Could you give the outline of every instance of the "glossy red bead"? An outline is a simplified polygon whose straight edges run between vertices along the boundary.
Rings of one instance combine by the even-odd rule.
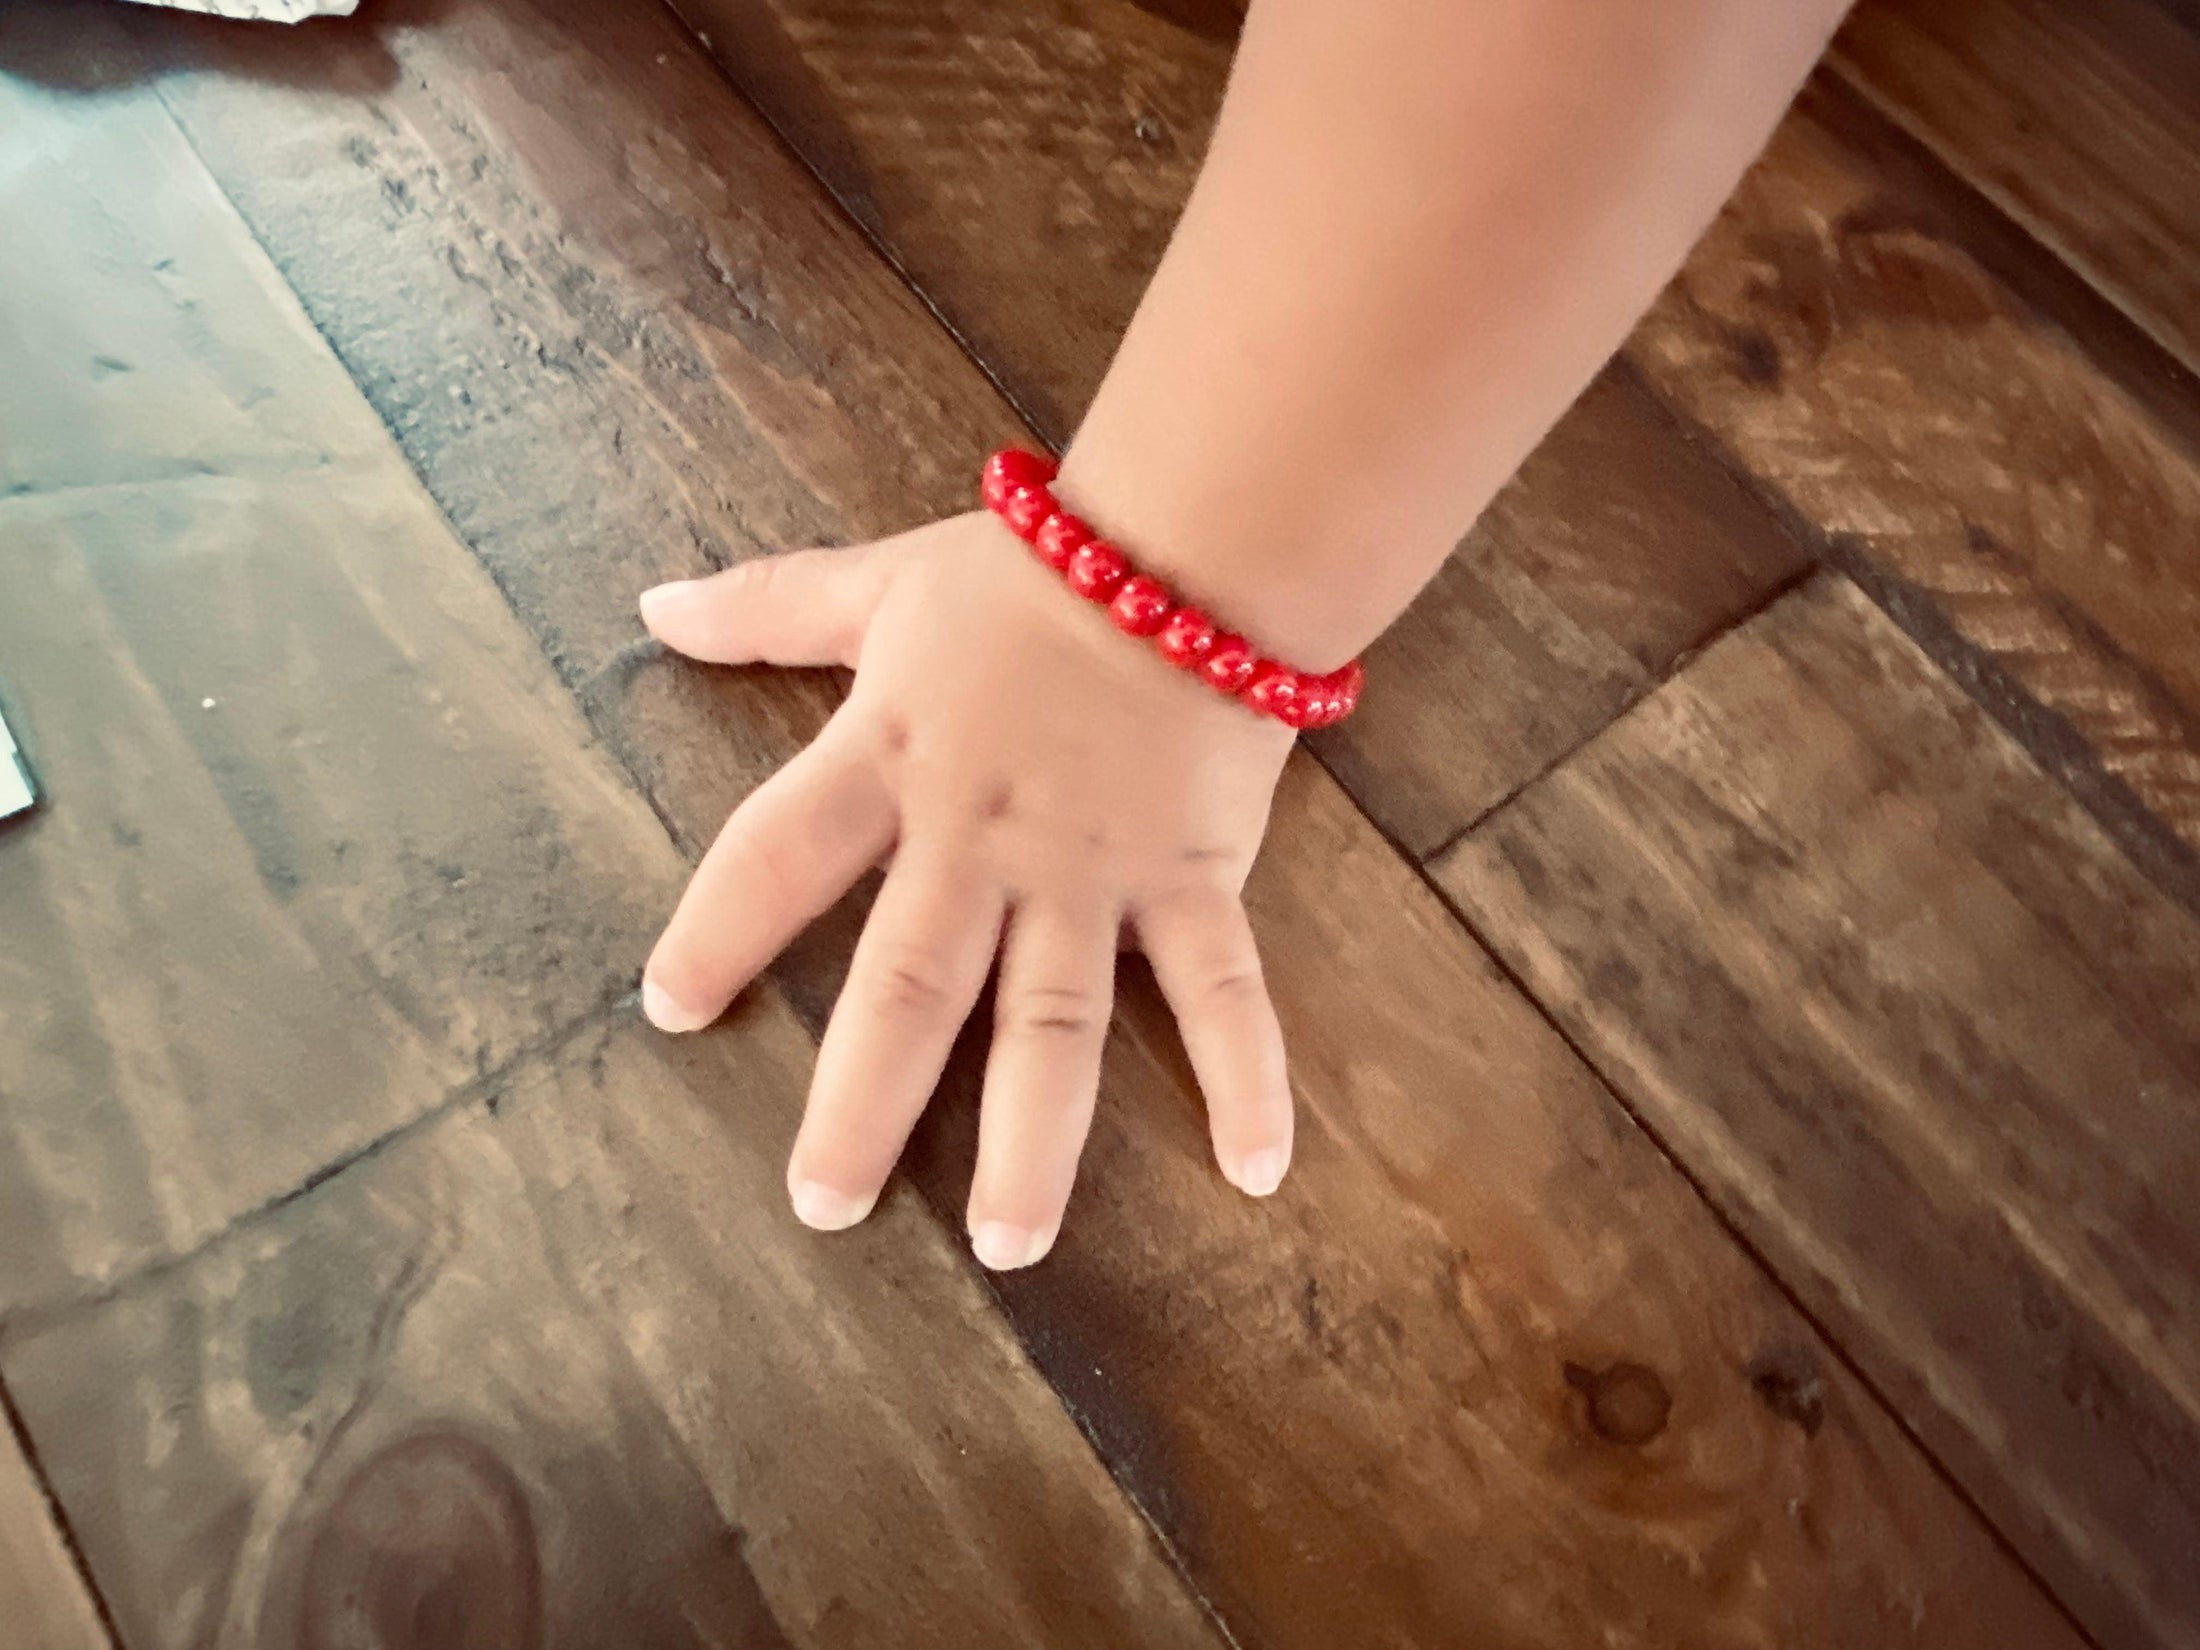
[[[1066,571],[1075,552],[1094,538],[1092,531],[1081,519],[1065,511],[1058,510],[1044,521],[1032,542],[1040,559],[1058,572]]]
[[[1299,680],[1296,672],[1274,660],[1260,659],[1239,696],[1255,709],[1288,722],[1297,705],[1299,693]]]
[[[1110,604],[1110,616],[1116,627],[1129,635],[1140,637],[1152,636],[1161,630],[1175,604],[1170,592],[1161,582],[1147,575],[1138,574],[1130,577],[1119,588]]]
[[[1339,720],[1351,714],[1356,707],[1364,684],[1365,675],[1363,667],[1358,660],[1354,660],[1335,673],[1336,693],[1339,708],[1333,720]]]
[[[1043,485],[1019,483],[1009,489],[998,512],[1016,534],[1028,542],[1032,541],[1045,521],[1057,512],[1057,505],[1050,491]]]
[[[1195,607],[1178,607],[1168,615],[1156,638],[1158,650],[1175,665],[1188,669],[1196,667],[1208,656],[1216,641],[1216,628],[1210,619]]]
[[[1104,541],[1095,539],[1079,547],[1071,558],[1066,575],[1069,583],[1078,593],[1095,602],[1109,602],[1129,575],[1129,564],[1119,551]]]
[[[981,473],[981,495],[988,508],[1001,511],[1011,490],[1019,486],[1043,487],[1052,481],[1058,467],[1051,458],[1025,450],[1012,448],[1000,450],[988,458]]]
[[[1255,652],[1243,637],[1231,633],[1216,638],[1198,669],[1201,676],[1209,685],[1226,694],[1236,695],[1250,679],[1258,661]]]

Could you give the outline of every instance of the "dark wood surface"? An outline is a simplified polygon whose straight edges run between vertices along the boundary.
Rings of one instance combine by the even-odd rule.
[[[2200,11],[2143,0],[2099,0],[2075,7],[2039,0],[1872,0],[1858,8],[1834,45],[1833,65],[1964,178],[2080,271],[2191,370],[2200,371],[2200,147]]]
[[[44,1487],[11,1432],[0,1430],[0,1616],[22,1643],[40,1650],[114,1650],[49,1507]]]
[[[9,944],[0,950],[0,1092],[1,1310],[81,1294],[181,1252],[434,1107],[448,1093],[625,991],[678,877],[661,855],[655,880],[638,874],[661,833],[480,574],[458,559],[431,503],[399,476],[387,439],[151,94],[88,102],[17,79],[0,91],[29,165],[8,169],[4,258],[45,301],[11,353],[2,402],[47,437],[14,455],[0,513],[0,664],[17,690],[11,720],[59,805],[10,829],[0,875]],[[19,12],[6,38],[26,45],[42,14]]]
[[[2064,701],[2024,682],[1931,594],[1926,655],[1813,557],[1888,566],[1718,388],[1736,354],[1677,365],[1744,255],[1715,241],[1385,645],[1369,713],[1293,762],[1251,896],[1295,1056],[1302,1151],[1283,1195],[1248,1206],[1212,1175],[1190,1079],[1152,982],[1128,967],[1092,1155],[1060,1249],[1037,1271],[984,1281],[959,1246],[980,1047],[964,1048],[875,1225],[830,1242],[793,1227],[777,1172],[860,901],[833,916],[723,1028],[678,1046],[634,1026],[625,992],[681,861],[836,702],[832,676],[694,671],[639,641],[631,595],[656,578],[961,508],[977,455],[1023,426],[1064,437],[1188,182],[1229,47],[1226,6],[755,4],[696,14],[740,90],[649,0],[383,0],[357,23],[280,32],[37,0],[0,18],[0,93],[56,136],[30,186],[54,234],[0,244],[0,267],[63,326],[83,289],[130,339],[0,331],[40,400],[0,390],[19,452],[0,526],[39,600],[0,669],[104,684],[34,730],[69,756],[52,812],[0,845],[0,910],[33,912],[89,990],[0,964],[0,1017],[40,1026],[3,1160],[38,1267],[0,1309],[0,1365],[62,1516],[127,1644],[428,1642],[2057,1646],[2186,1641],[2194,1257],[2176,1118],[2191,1114],[2195,1010],[2173,818]],[[2162,345],[1993,218],[1913,230],[2017,318],[1992,360],[2044,361],[2119,413],[2090,476],[2145,550],[2182,505],[2181,390],[2131,376]],[[1775,208],[1808,213],[1850,187],[1945,205],[1916,154],[1810,105],[1769,162]],[[2131,669],[2175,676],[2145,606],[2181,599],[2172,556],[2140,599],[2068,557],[2026,577]],[[1657,740],[1692,713],[1720,722],[1697,766],[1754,761],[1758,857]],[[1885,412],[1862,365],[1811,408],[1807,434]],[[1514,867],[1539,854],[1573,879],[1520,892]],[[1860,358],[1908,361],[1908,331],[1867,336]],[[1596,798],[1647,763],[1619,824]],[[92,433],[40,443],[41,406]],[[478,865],[506,837],[525,876]]]
[[[781,1174],[811,1046],[783,1003],[765,995],[704,1039],[670,1044],[626,1014],[598,1017],[383,1152],[92,1311],[64,1313],[6,1341],[6,1375],[34,1434],[58,1441],[45,1466],[128,1646],[650,1646],[1163,1645],[1218,1650],[1225,1642],[993,1310],[956,1241],[907,1190],[891,1195],[863,1231],[837,1243],[788,1243]]]
[[[1809,90],[1627,351],[1662,394],[1823,535],[1833,558],[1851,571],[2089,803],[2165,886],[2200,910],[2200,624],[2200,560],[2190,549],[2200,512],[2200,390],[2075,290],[2031,276],[1970,200],[1855,98],[1828,80]]]
[[[1874,1642],[1900,1620],[1911,1634],[2061,1642],[2067,1631],[2029,1582],[1331,781],[1303,763],[1287,795],[1260,897],[1312,1135],[1292,1199],[1256,1211],[1217,1193],[1182,1060],[1150,989],[1132,986],[1078,1214],[1047,1270],[998,1286],[1011,1324],[1233,1632],[1273,1644],[1331,1644],[1363,1618],[1371,1573],[1399,1628],[1434,1642],[1574,1642],[1586,1632],[1644,1644],[1713,1620],[1726,1635]],[[138,30],[178,54],[162,92],[440,498],[577,685],[599,728],[691,851],[832,701],[824,679],[693,673],[630,647],[629,593],[650,578],[752,553],[790,533],[870,531],[962,503],[975,455],[1015,426],[990,385],[676,33],[640,34],[655,13],[548,4],[412,10],[386,6],[378,26],[392,66],[373,106],[299,82],[294,40],[214,29]],[[963,1062],[918,1149],[913,1178],[945,1220],[957,1218],[967,1177],[972,1065]],[[627,473],[647,478],[632,526],[538,509],[577,469],[617,497]],[[1337,991],[1331,960],[1349,954],[1397,984],[1396,1032],[1369,1044],[1363,1004]],[[813,1026],[829,998],[841,950],[829,933],[780,975]],[[1815,1397],[1802,1426],[1749,1373],[1769,1358]],[[614,153],[576,146],[571,132],[640,130],[652,134]],[[1429,1441],[1410,1474],[1387,1468],[1401,1435]],[[1481,1135],[1502,1135],[1502,1165],[1477,1178],[1454,1169],[1494,1150]],[[195,53],[253,73],[250,86],[201,73]],[[524,338],[557,339],[554,369],[535,372]],[[1617,1385],[1672,1406],[1649,1427]],[[330,245],[330,222],[369,222],[358,246]],[[1391,1143],[1420,1137],[1426,1170],[1409,1172]],[[2007,1619],[1972,1619],[1967,1596],[1994,1597]],[[1341,889],[1333,874],[1340,843],[1359,868]],[[339,77],[375,72],[366,50]]]
[[[2107,1643],[2188,1641],[2199,1622],[2200,1475],[2200,1229],[2180,1213],[2200,1205],[2200,920],[2162,899],[2099,828],[1845,582],[1821,579],[1730,635],[1567,764],[1478,827],[1438,868],[1445,889],[1815,1311]]]

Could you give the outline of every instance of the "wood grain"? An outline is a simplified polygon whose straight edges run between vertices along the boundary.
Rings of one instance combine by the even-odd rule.
[[[444,1094],[628,986],[676,877],[631,872],[659,831],[645,807],[623,788],[475,568],[455,561],[433,510],[399,469],[266,481],[220,478],[31,495],[0,502],[0,647],[51,805],[11,830],[0,853],[0,906],[14,943],[0,953],[0,1084],[10,1098],[0,1136],[0,1229],[10,1259],[0,1297],[9,1308],[104,1286],[133,1268],[179,1252],[432,1107]]]
[[[295,302],[223,211],[155,100],[103,86],[99,63],[72,78],[17,19],[0,17],[0,130],[8,134],[9,165],[0,169],[0,218],[11,226],[0,242],[0,385],[0,495],[207,475],[263,476],[343,464],[377,449],[383,433],[328,352],[296,349],[311,332]]]
[[[0,393],[18,427],[43,429],[0,501],[0,640],[18,728],[54,803],[10,830],[0,857],[0,909],[14,943],[0,950],[0,1237],[9,1255],[0,1308],[104,1286],[132,1268],[185,1250],[627,986],[677,879],[649,884],[624,869],[659,833],[476,568],[450,554],[448,533],[377,430],[375,422],[154,98],[125,92],[92,101],[3,81],[12,148],[9,260],[44,307],[20,313]],[[39,14],[10,8],[5,39],[24,47]]]
[[[1255,900],[1296,1051],[1307,1130],[1294,1189],[1267,1206],[1231,1199],[1210,1168],[1189,1076],[1149,985],[1130,984],[1085,1185],[1055,1258],[1000,1288],[1015,1333],[1240,1642],[1324,1647],[1377,1634],[1425,1644],[2075,1644],[2072,1629],[1330,779],[1303,758],[1293,768]],[[644,579],[750,554],[778,522],[851,535],[961,505],[971,459],[1015,426],[1005,406],[787,153],[652,8],[488,0],[434,10],[393,0],[364,37],[397,66],[371,105],[312,84],[280,41],[177,29],[163,92],[438,493],[577,685],[602,731],[691,850],[834,702],[830,678],[692,670],[628,645],[627,594]],[[959,1218],[967,1169],[974,1046],[917,1145],[912,1178],[944,1223]],[[854,904],[778,974],[810,1023],[830,998]],[[594,489],[577,522],[537,506],[581,492]],[[248,82],[188,69],[192,60],[250,70]],[[373,223],[354,247],[325,226]],[[589,149],[571,133],[638,134]]]
[[[2200,1185],[2200,921],[2162,900],[2091,820],[1844,581],[1825,579],[1723,640],[1590,747],[1478,828],[1440,867],[1441,880],[1470,918],[1886,1391],[1937,1453],[2107,1643],[2183,1645],[2200,1633],[2200,1590],[2189,1561],[2200,1535]]]
[[[112,1650],[112,1646],[51,1514],[43,1489],[13,1434],[0,1421],[0,1620],[8,1623],[9,1642],[26,1650]]]
[[[1161,1645],[1219,1650],[1223,1642],[1000,1321],[955,1243],[914,1195],[895,1194],[862,1230],[826,1242],[792,1233],[780,1181],[811,1050],[785,1005],[765,994],[709,1037],[673,1043],[624,1014],[586,1024],[455,1110],[96,1309],[54,1313],[5,1335],[0,1357],[123,1635],[132,1646],[480,1646],[497,1650],[620,1645],[783,1647]]]
[[[881,244],[1051,444],[1065,444],[1143,290],[1198,168],[1227,71],[1232,8],[1205,3],[1195,17],[1118,0],[960,0],[950,6],[886,0],[679,0],[728,71]],[[1624,370],[1602,378],[1539,450],[1409,612],[1368,654],[1377,689],[1349,723],[1313,744],[1383,830],[1416,854],[1429,854],[1644,693],[1678,657],[1759,605],[1803,570],[1808,552],[1707,455],[1690,445]]]
[[[2200,510],[2200,448],[2190,420],[2169,419],[1970,252],[1959,211],[1855,102],[1822,85],[1806,95],[1682,273],[1634,336],[1627,353],[1652,383],[1803,516],[1924,640],[1952,639],[1943,659],[2020,733],[2036,705],[2071,737],[2028,740],[2166,882],[2192,899],[2200,836],[2200,610],[2200,565],[2188,552]]]
[[[2099,0],[2084,6],[2059,6],[2043,0],[1870,0],[1857,8],[1835,42],[1831,59],[1841,73],[1975,187],[2091,280],[2189,370],[2200,371],[2200,122],[2200,34],[2153,0]]]

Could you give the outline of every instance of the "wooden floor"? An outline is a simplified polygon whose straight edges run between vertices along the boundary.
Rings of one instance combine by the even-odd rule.
[[[1374,657],[1368,709],[1294,757],[1250,897],[1293,1048],[1302,1145],[1285,1191],[1256,1206],[1215,1178],[1189,1073],[1151,979],[1128,967],[1092,1149],[1060,1248],[1031,1273],[983,1275],[960,1239],[982,1047],[965,1047],[876,1219],[829,1239],[792,1223],[779,1176],[858,909],[835,913],[710,1035],[674,1043],[640,1023],[635,972],[691,861],[733,803],[822,724],[844,686],[831,675],[701,671],[660,655],[632,617],[639,588],[785,546],[869,536],[960,507],[991,444],[1067,438],[1192,180],[1238,21],[1226,0],[689,0],[653,0],[370,0],[354,22],[260,29],[80,0],[0,5],[0,690],[52,803],[0,835],[0,1634],[6,1650],[227,1647],[1883,1647],[2189,1650],[2200,1641],[2200,16],[2187,0],[1869,0],[1687,270]]]

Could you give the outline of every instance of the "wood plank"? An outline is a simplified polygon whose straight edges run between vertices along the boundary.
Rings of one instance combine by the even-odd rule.
[[[429,1125],[98,1307],[47,1313],[0,1339],[0,1357],[123,1635],[132,1646],[524,1645],[563,1650],[607,1645],[787,1647],[1128,1644],[1221,1649],[1222,1640],[1009,1334],[955,1242],[906,1189],[890,1196],[865,1229],[828,1242],[795,1233],[785,1213],[780,1164],[798,1113],[811,1044],[783,1004],[766,993],[710,1037],[673,1043],[624,1014],[593,1021]]]
[[[268,475],[351,462],[381,446],[382,431],[327,352],[298,353],[295,342],[311,332],[296,304],[236,230],[233,214],[209,212],[205,179],[151,98],[77,85],[50,71],[21,25],[0,25],[0,130],[7,133],[9,165],[0,169],[0,288],[9,295],[0,324],[0,494],[205,475]]]
[[[1188,16],[1123,0],[955,0],[679,0],[727,69],[962,337],[1049,443],[1065,444],[1135,307],[1195,175],[1228,70],[1231,7],[1207,2]],[[1368,655],[1378,687],[1352,722],[1318,736],[1313,745],[1388,834],[1418,854],[1430,853],[1645,692],[1676,659],[1766,600],[1803,571],[1805,548],[1677,431],[1624,371],[1604,377],[1551,436],[1402,621]]]
[[[8,1307],[105,1286],[132,1269],[181,1251],[434,1105],[445,1092],[628,985],[660,900],[677,882],[607,877],[657,835],[646,808],[624,795],[538,663],[517,645],[478,571],[448,562],[441,525],[401,472],[85,489],[0,502],[0,644],[51,803],[0,844],[0,908],[16,944],[0,955],[0,1084],[10,1096],[0,1160],[0,1231],[11,1259],[0,1294]],[[379,569],[408,574],[386,596],[355,581]]]
[[[0,1619],[9,1623],[10,1642],[29,1650],[113,1650],[94,1604],[70,1556],[35,1473],[11,1432],[0,1424]]]
[[[2059,6],[2044,0],[1869,0],[1855,11],[1833,45],[1832,62],[1855,86],[1965,179],[2087,277],[2190,370],[2200,371],[2200,112],[2200,33],[2152,0],[2098,0],[2085,6]]]
[[[1227,1197],[1210,1168],[1190,1079],[1151,987],[1131,982],[1085,1186],[1055,1257],[998,1287],[1019,1337],[1240,1642],[1326,1647],[1370,1632],[1423,1643],[2076,1644],[2075,1632],[1324,773],[1294,764],[1255,898],[1299,1064],[1304,1150],[1291,1190],[1261,1207]],[[177,29],[163,93],[401,435],[414,461],[578,683],[596,721],[691,848],[831,705],[829,678],[696,670],[620,645],[627,593],[647,578],[749,554],[777,522],[857,533],[961,504],[970,459],[1015,427],[1004,405],[775,141],[654,10],[550,0],[391,1],[373,13],[355,70],[317,56],[311,76],[280,41]],[[968,1170],[972,1049],[919,1142],[911,1177],[944,1222],[958,1219]],[[778,975],[813,1024],[845,949],[828,930]],[[535,507],[549,465],[602,483],[577,527]],[[371,105],[330,90],[386,52],[397,67]],[[371,271],[327,226],[374,224]],[[252,73],[223,79],[181,66],[191,53]],[[642,133],[619,146],[576,146],[573,133]],[[556,340],[554,372],[513,339]],[[624,528],[628,475],[650,483]]]
[[[2200,1634],[2200,1271],[2200,921],[2160,898],[2097,825],[1845,581],[1823,580],[1722,641],[1586,750],[1478,828],[1439,868],[1445,888],[1943,1458],[2105,1643],[2185,1645]]]
[[[418,1115],[447,1091],[629,985],[677,879],[648,883],[623,869],[661,835],[476,568],[464,559],[384,438],[378,467],[361,444],[377,425],[154,99],[145,93],[87,104],[14,78],[0,87],[11,139],[10,202],[32,226],[5,254],[50,313],[13,310],[26,350],[0,366],[0,403],[72,462],[47,465],[35,444],[0,510],[0,642],[18,731],[53,800],[0,842],[0,921],[25,942],[0,949],[0,1241],[8,1252],[0,1308],[104,1286],[133,1268],[179,1252]],[[105,353],[133,362],[83,400],[84,367]],[[24,45],[36,14],[10,8],[6,37]]]
[[[1634,336],[1627,353],[1658,389],[1827,536],[1833,551],[2075,789],[2163,883],[2200,909],[2200,649],[2200,560],[2190,553],[2200,513],[2200,399],[2102,367],[2114,352],[2083,343],[1973,249],[1964,203],[1864,107],[1823,81],[1807,94],[1684,270]]]

